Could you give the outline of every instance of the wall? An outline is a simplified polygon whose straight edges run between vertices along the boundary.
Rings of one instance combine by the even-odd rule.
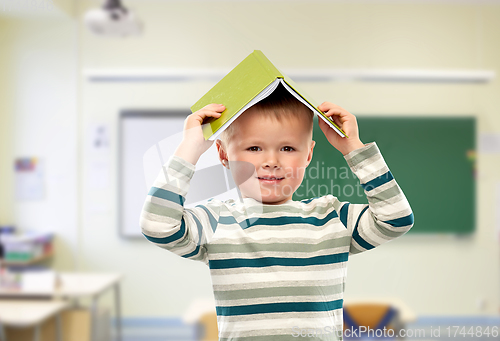
[[[365,68],[485,69],[500,70],[500,7],[495,5],[450,4],[372,4],[329,2],[255,2],[135,1],[128,3],[146,23],[143,37],[111,40],[93,36],[81,26],[80,58],[82,69],[133,68],[231,68],[256,48],[263,50],[268,57],[283,68]],[[145,240],[119,238],[117,223],[117,121],[119,109],[128,108],[187,108],[212,86],[212,82],[150,83],[93,83],[79,77],[79,115],[73,106],[69,118],[36,100],[28,107],[23,107],[20,99],[30,96],[29,90],[42,76],[29,76],[19,70],[12,77],[20,80],[16,99],[2,105],[16,106],[14,117],[3,118],[16,125],[15,134],[3,138],[13,146],[14,154],[50,153],[50,159],[67,150],[55,142],[49,144],[42,139],[51,133],[62,119],[70,128],[56,139],[66,141],[71,149],[78,145],[81,155],[67,163],[83,167],[67,171],[69,188],[80,187],[79,197],[62,204],[74,238],[58,253],[61,258],[72,258],[78,249],[80,269],[95,271],[119,271],[125,274],[123,289],[125,316],[175,316],[183,313],[192,298],[212,296],[209,271],[203,264],[182,259],[149,244]],[[469,237],[443,236],[408,236],[351,259],[346,296],[399,296],[420,315],[468,315],[497,314],[500,301],[500,272],[498,239],[495,235],[494,187],[499,183],[500,156],[478,153],[477,232]],[[327,100],[340,105],[355,114],[440,115],[473,115],[477,117],[479,133],[500,133],[500,91],[498,78],[487,84],[369,83],[347,82],[303,83],[304,88],[321,102]],[[31,21],[7,24],[16,44],[9,48],[9,55],[33,53],[34,41],[44,40]],[[47,202],[35,207],[18,203],[12,204],[4,194],[1,199],[11,205],[15,220],[27,226],[36,224],[21,212],[37,217],[44,208],[48,210],[42,221],[47,225],[49,221],[64,235],[60,219],[49,219],[61,213]],[[47,68],[60,74],[68,88],[52,80],[48,88],[66,92],[64,96],[46,95],[53,99],[64,100],[60,105],[69,107],[75,100],[73,77],[53,65],[42,63],[32,67],[38,69]],[[51,37],[60,37],[57,44],[43,47],[50,56],[58,56],[63,66],[74,66],[75,61],[63,47],[74,44],[71,34],[52,31]],[[90,127],[102,123],[110,129],[111,143],[109,150],[98,154],[88,148]],[[95,164],[109,165],[107,186],[92,186],[91,177]],[[37,121],[38,133],[25,118],[33,107],[42,108],[51,120]],[[77,14],[96,6],[96,2],[78,2]],[[75,206],[79,199],[80,220],[76,221]],[[48,30],[64,24],[43,23]],[[81,174],[80,183],[73,182],[75,174]],[[16,28],[31,28],[22,35]],[[2,187],[10,183],[2,179]]]
[[[0,46],[3,46],[0,50],[0,78],[0,93],[4,99],[0,101],[0,174],[1,181],[0,200],[0,224],[7,224],[13,222],[12,214],[13,208],[13,201],[11,200],[12,186],[13,181],[11,169],[12,169],[11,157],[12,145],[12,101],[13,93],[12,85],[9,81],[13,80],[14,77],[10,71],[9,65],[11,64],[10,55],[10,49],[11,39],[7,29],[8,25],[5,21],[0,19]]]
[[[77,116],[76,111],[76,91],[75,25],[71,20],[54,14],[54,17],[0,18],[0,24],[2,28],[2,52],[5,57],[0,62],[1,67],[5,72],[1,73],[0,81],[3,85],[2,92],[1,123],[1,145],[2,193],[0,199],[0,224],[14,224],[21,230],[53,231],[57,237],[55,241],[56,255],[52,265],[61,270],[74,270],[77,259],[77,169],[76,164],[78,155],[76,133]],[[19,201],[15,199],[15,180],[13,172],[13,159],[20,157],[37,157],[43,162],[44,180],[44,199],[39,201]]]

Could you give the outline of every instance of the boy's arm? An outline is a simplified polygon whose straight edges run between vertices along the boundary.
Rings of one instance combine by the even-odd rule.
[[[195,164],[203,152],[209,148],[212,142],[203,140],[201,125],[205,116],[218,117],[225,107],[215,104],[211,104],[188,116],[185,122],[183,140],[177,149],[175,153],[163,167],[148,194],[141,213],[140,224],[143,235],[151,242],[161,247],[169,250],[183,257],[208,263],[205,245],[211,238],[216,227],[220,207],[215,204],[200,205],[193,209],[184,209],[185,198],[188,191],[190,182],[195,170]]]
[[[353,254],[365,251],[404,234],[412,227],[414,219],[411,208],[406,198],[390,172],[376,144],[372,143],[364,145],[360,140],[357,122],[355,116],[343,108],[330,102],[324,102],[319,107],[327,116],[332,118],[337,125],[342,128],[350,138],[341,137],[323,121],[319,119],[319,125],[329,142],[339,151],[343,154],[348,164],[359,179],[367,197],[369,205],[343,203],[336,208],[342,222],[352,233],[350,253]]]
[[[405,196],[389,170],[375,142],[373,142],[351,152],[344,156],[351,169],[358,177],[368,199],[368,205],[356,205],[344,203],[340,210],[339,215],[352,233],[350,254],[354,254],[369,250],[379,245],[404,234],[412,227],[414,220],[411,208]]]
[[[173,252],[180,256],[194,260],[199,260],[207,263],[205,244],[211,239],[217,223],[219,214],[219,207],[215,205],[200,205],[192,209],[185,209],[183,205],[189,188],[189,184],[196,167],[178,156],[172,156],[158,176],[148,194],[141,213],[140,224],[142,233],[149,241],[158,246]]]

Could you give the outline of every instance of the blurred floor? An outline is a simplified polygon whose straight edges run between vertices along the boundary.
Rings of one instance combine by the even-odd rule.
[[[500,325],[500,316],[494,317],[424,317],[420,318],[414,323],[408,324],[405,330],[408,334],[407,340],[434,340],[489,341],[496,341],[500,339],[499,335]],[[186,325],[180,320],[170,319],[124,319],[123,326],[123,336],[122,341],[193,341],[198,340],[197,335],[197,331],[194,326]],[[291,340],[300,340],[301,338],[291,336]],[[489,336],[483,333],[488,330]],[[356,340],[364,340],[364,338]]]
[[[122,341],[193,341],[197,340],[197,328],[193,325],[187,325],[180,319],[143,318],[124,318],[122,324]],[[117,338],[113,336],[113,341],[117,341]],[[112,330],[115,335],[115,330],[113,326]]]

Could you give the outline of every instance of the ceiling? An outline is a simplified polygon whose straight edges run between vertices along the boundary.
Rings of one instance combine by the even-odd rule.
[[[52,16],[59,16],[72,13],[75,3],[82,0],[0,0],[0,17],[29,17]],[[349,3],[370,3],[374,4],[378,3],[403,4],[419,3],[424,4],[500,4],[500,0],[121,0],[125,5],[130,4],[138,4],[142,3],[191,1],[192,2],[232,2],[236,1],[241,2],[292,2],[302,2]],[[88,2],[94,2],[98,7],[106,1],[104,0],[91,0]],[[37,4],[42,6],[41,8],[34,7],[33,3]],[[48,7],[43,7],[45,3]],[[51,9],[49,6],[53,6]]]

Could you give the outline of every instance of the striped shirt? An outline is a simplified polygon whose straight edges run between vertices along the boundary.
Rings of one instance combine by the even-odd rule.
[[[413,215],[410,206],[387,166],[376,144],[372,142],[344,156],[352,171],[358,177],[368,199],[368,205],[343,202],[331,195],[300,201],[289,201],[280,205],[267,205],[250,198],[239,201],[221,201],[213,199],[192,209],[184,209],[183,204],[195,166],[176,156],[171,158],[151,189],[144,204],[140,223],[144,236],[151,242],[183,257],[204,262],[209,266],[215,299],[220,340],[262,341],[267,340],[303,340],[305,335],[314,336],[313,340],[341,340],[343,324],[342,306],[346,279],[347,262],[350,255],[368,250],[406,233],[413,224]]]

